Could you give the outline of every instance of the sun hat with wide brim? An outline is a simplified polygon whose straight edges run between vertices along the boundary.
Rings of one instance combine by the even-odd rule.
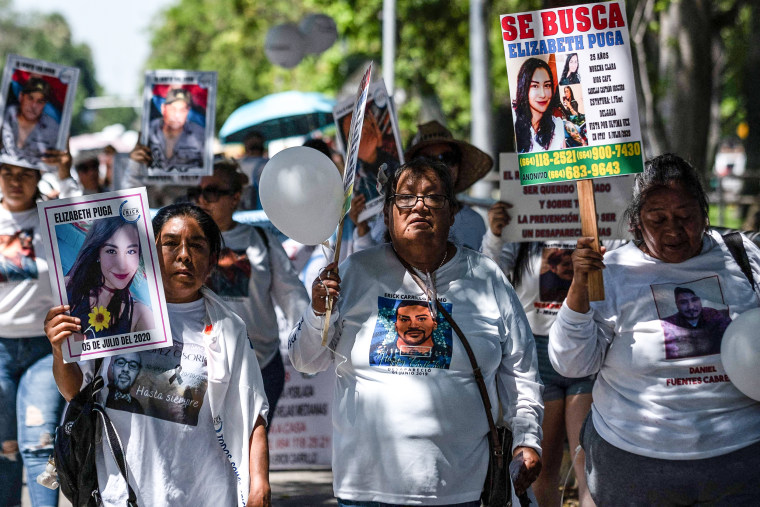
[[[421,150],[428,146],[441,143],[453,145],[457,147],[461,153],[461,158],[457,180],[454,189],[456,193],[462,192],[486,175],[493,166],[493,159],[487,154],[473,145],[463,141],[455,140],[449,130],[437,121],[431,121],[418,126],[418,130],[404,155],[406,160],[410,160],[419,155]]]

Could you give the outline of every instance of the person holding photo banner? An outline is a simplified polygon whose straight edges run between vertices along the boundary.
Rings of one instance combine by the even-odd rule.
[[[186,203],[166,206],[152,219],[173,341],[171,347],[105,357],[100,371],[109,384],[98,395],[116,428],[125,450],[130,484],[136,493],[138,505],[156,507],[193,505],[206,506],[270,506],[266,420],[268,408],[256,355],[248,340],[245,324],[219,297],[203,285],[221,251],[222,241],[221,233],[211,217],[198,207]],[[61,347],[73,333],[81,333],[85,324],[78,317],[67,314],[68,306],[55,306],[45,317],[45,331],[53,349],[52,369],[57,385],[66,399],[72,399],[95,375],[93,361],[64,364]],[[104,506],[123,507],[126,503],[127,489],[107,446],[99,444],[96,455],[99,487]]]
[[[545,407],[542,428],[542,470],[533,487],[539,505],[555,506],[560,505],[561,470],[566,440],[569,446],[573,467],[578,484],[579,507],[588,507],[594,505],[587,487],[584,471],[584,452],[579,447],[579,435],[582,424],[590,409],[592,399],[591,395],[595,374],[572,379],[561,375],[552,367],[548,354],[549,330],[555,319],[557,310],[565,298],[574,274],[570,257],[574,248],[574,243],[558,242],[533,242],[513,243],[504,241],[505,232],[512,219],[509,212],[513,205],[506,202],[498,202],[489,209],[489,229],[483,239],[480,251],[495,261],[510,280],[516,291],[531,326],[537,352],[539,373],[544,386],[543,399]]]
[[[3,164],[0,168],[0,283],[0,506],[21,505],[22,467],[26,466],[29,495],[33,506],[56,506],[58,501],[58,492],[37,484],[36,477],[43,472],[48,459],[52,452],[55,429],[60,419],[64,401],[58,392],[52,372],[53,358],[51,346],[41,331],[41,326],[46,312],[53,303],[47,262],[45,258],[36,203],[41,196],[37,186],[41,176],[37,170]]]
[[[466,336],[481,371],[494,417],[501,401],[505,421],[512,431],[511,468],[517,495],[525,492],[540,471],[542,401],[535,352],[530,330],[518,298],[497,266],[483,255],[447,241],[457,207],[451,172],[442,162],[417,157],[392,172],[386,184],[383,215],[391,242],[350,255],[339,269],[332,262],[312,283],[312,303],[289,337],[289,356],[296,370],[309,374],[335,367],[337,372],[333,408],[333,458],[334,490],[339,506],[425,505],[479,507],[489,460],[488,425],[484,404],[464,346],[434,302],[439,300]],[[328,346],[321,345],[327,296],[336,301],[329,324]],[[412,270],[425,280],[426,292],[412,279]]]
[[[134,299],[130,290],[143,256],[136,224],[128,222],[120,216],[94,220],[89,229],[75,261],[66,276],[66,286],[71,314],[88,324],[80,340],[154,329],[153,312],[143,303]]]
[[[555,110],[560,106],[554,74],[549,64],[540,58],[528,58],[520,68],[517,79],[517,91],[513,106],[515,117],[515,131],[517,143],[517,153],[523,153],[542,150],[548,151],[566,148],[564,121],[559,117],[554,115]]]
[[[760,480],[760,403],[743,394],[728,378],[719,353],[724,327],[712,326],[709,337],[702,331],[693,332],[669,319],[679,303],[673,301],[675,288],[688,288],[701,294],[700,304],[727,311],[731,318],[760,306],[760,299],[719,233],[709,230],[707,196],[693,167],[677,155],[667,154],[649,160],[634,181],[633,195],[625,213],[634,241],[605,255],[590,248],[594,238],[580,238],[573,256],[574,280],[549,334],[549,358],[558,372],[572,378],[598,373],[594,387],[592,409],[581,430],[581,443],[586,454],[585,470],[591,495],[598,505],[630,506],[649,505],[757,505]],[[669,352],[668,330],[678,325],[679,340],[710,341],[715,347],[684,350],[674,357]],[[589,273],[603,270],[605,300],[589,302],[588,283]],[[747,237],[741,238],[754,279],[760,279],[760,250]]]

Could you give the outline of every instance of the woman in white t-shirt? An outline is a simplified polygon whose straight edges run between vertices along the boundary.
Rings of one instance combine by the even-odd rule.
[[[22,466],[26,466],[29,492],[33,505],[57,505],[58,494],[36,483],[36,478],[44,469],[53,446],[53,436],[63,408],[63,400],[57,391],[51,370],[53,358],[49,342],[42,333],[41,325],[46,311],[53,304],[47,265],[41,239],[36,202],[40,196],[37,185],[40,180],[40,171],[4,164],[0,168],[0,189],[2,196],[0,203],[0,408],[0,505],[19,505],[21,500],[22,478]]]
[[[136,493],[138,504],[156,506],[185,505],[227,505],[260,506],[269,505],[268,454],[265,426],[267,404],[256,356],[247,340],[245,325],[214,293],[202,285],[218,257],[222,242],[220,231],[210,216],[192,204],[176,204],[161,209],[153,220],[156,243],[174,343],[171,347],[105,358],[101,372],[108,386],[99,393],[119,434],[126,454],[130,484]],[[81,332],[81,319],[65,314],[69,306],[57,306],[48,311],[45,330],[53,349],[53,372],[60,391],[67,400],[73,398],[95,373],[90,362],[64,364],[60,347],[73,332]],[[97,456],[98,481],[104,505],[124,505],[127,497],[126,485],[108,451],[100,447]]]
[[[597,505],[757,505],[757,487],[760,482],[760,403],[744,395],[732,384],[721,360],[721,346],[726,328],[740,313],[759,307],[758,295],[719,233],[709,230],[707,196],[693,167],[677,155],[665,154],[647,162],[644,171],[636,176],[632,197],[625,214],[635,241],[604,255],[591,249],[592,238],[580,238],[573,256],[574,275],[567,297],[550,331],[549,356],[554,367],[565,376],[578,377],[599,372],[594,386],[592,410],[581,431],[581,443],[586,453],[585,467],[589,489]],[[587,282],[589,273],[604,269],[605,300],[590,302]],[[760,279],[760,250],[746,238],[741,239],[753,278]]]

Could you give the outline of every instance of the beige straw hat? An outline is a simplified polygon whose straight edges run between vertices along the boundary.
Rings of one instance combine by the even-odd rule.
[[[437,121],[431,121],[418,126],[418,131],[413,138],[410,146],[405,153],[405,160],[410,160],[416,157],[423,148],[434,144],[443,143],[456,146],[461,153],[461,158],[457,180],[454,189],[456,193],[464,191],[481,178],[485,176],[493,166],[493,159],[487,154],[476,147],[464,141],[455,140],[449,130]]]

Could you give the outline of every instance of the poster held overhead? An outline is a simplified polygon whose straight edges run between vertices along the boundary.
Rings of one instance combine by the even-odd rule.
[[[361,134],[361,141],[358,145],[357,164],[355,169],[354,192],[365,195],[365,209],[357,216],[360,223],[381,212],[384,199],[381,188],[378,184],[378,171],[383,170],[387,173],[396,169],[404,160],[401,140],[393,101],[388,95],[383,79],[369,85],[365,106]],[[356,106],[355,101],[349,100],[339,104],[334,108],[333,113],[338,130],[336,137],[344,151],[348,143],[348,137]]]
[[[44,164],[43,158],[47,150],[66,151],[73,106],[80,69],[14,55],[8,55],[0,88],[0,111],[2,115],[2,148],[0,148],[0,162],[48,172],[52,168]]]
[[[217,85],[217,73],[185,70],[154,70],[145,72],[145,83],[143,95],[143,112],[140,143],[149,147],[153,159],[143,176],[158,178],[177,184],[194,184],[199,177],[213,174],[213,140],[215,125],[215,109]]]
[[[146,192],[144,188],[117,191],[43,202],[38,207],[44,242],[50,265],[50,276],[55,300],[70,307],[70,314],[81,319],[81,332],[69,336],[62,347],[65,363],[170,346],[172,339]]]
[[[504,15],[500,16],[512,107],[521,185],[581,180],[638,173],[644,169],[629,37],[623,1],[619,0],[561,8]],[[594,249],[599,251],[593,184],[589,182],[577,185],[583,233],[594,234]],[[600,276],[589,280],[592,297],[604,299]]]

